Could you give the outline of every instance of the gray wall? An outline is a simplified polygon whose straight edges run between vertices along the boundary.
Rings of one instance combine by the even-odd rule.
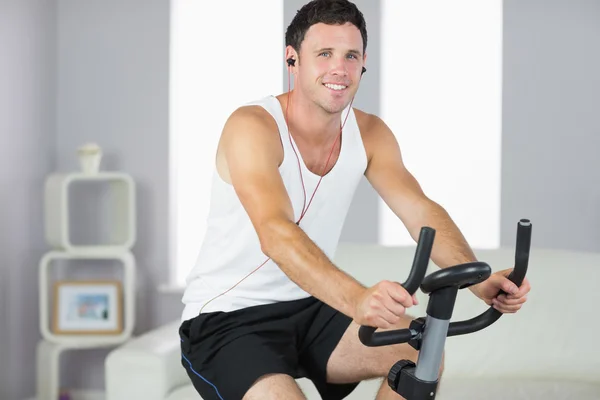
[[[138,264],[137,333],[179,317],[181,308],[180,294],[161,294],[156,288],[167,280],[168,206],[168,84],[169,0],[86,0],[9,0],[0,3],[0,152],[0,183],[2,191],[0,255],[0,360],[11,360],[0,364],[0,399],[21,399],[34,394],[35,345],[39,337],[37,306],[37,263],[44,250],[41,197],[45,175],[54,170],[68,171],[76,168],[75,148],[86,141],[98,141],[107,154],[102,168],[131,172],[138,185],[138,240],[133,250]],[[598,104],[600,60],[591,49],[600,48],[600,17],[598,1],[567,0],[555,1],[514,0],[505,2],[504,114],[502,204],[502,243],[513,244],[515,221],[524,215],[535,220],[534,245],[577,248],[599,251],[599,162],[593,156],[598,146],[599,122],[593,106]],[[379,2],[359,1],[370,29],[368,70],[355,104],[371,112],[379,112],[378,30]],[[362,182],[342,237],[346,241],[377,241],[377,200],[368,183]],[[100,388],[103,380],[102,361],[106,351],[77,352],[67,357],[62,372],[73,376],[64,383]],[[285,18],[287,23],[304,1],[285,0]]]
[[[501,242],[507,245],[514,244],[517,219],[525,217],[531,218],[534,225],[533,245],[600,252],[600,0],[505,0],[504,5],[504,79],[502,155]]]
[[[38,326],[37,264],[46,247],[43,236],[42,211],[42,193],[45,175],[55,166],[55,126],[56,2],[49,0],[10,0],[0,1],[0,246],[0,400],[22,399],[26,395],[33,394],[35,362],[35,345],[40,337]]]
[[[103,169],[127,171],[137,182],[138,240],[133,250],[138,264],[138,279],[136,332],[141,332],[175,317],[181,309],[179,296],[160,296],[157,287],[168,279],[167,259],[168,89],[169,0],[112,1],[44,0],[2,0],[0,4],[0,133],[0,187],[2,191],[0,213],[2,225],[0,247],[0,361],[0,400],[20,400],[35,395],[35,346],[40,339],[38,305],[38,261],[48,249],[44,239],[42,205],[44,181],[48,174],[57,170],[63,172],[78,169],[75,149],[86,141],[98,141],[107,154],[102,165]],[[103,384],[103,359],[108,350],[86,350],[66,353],[61,362],[62,385],[100,389]]]
[[[58,65],[57,138],[56,143],[57,169],[61,171],[78,170],[76,148],[87,141],[98,142],[105,154],[100,168],[127,172],[132,175],[137,184],[137,241],[133,249],[138,268],[138,329],[143,330],[152,325],[153,291],[169,275],[167,270],[168,130],[169,3],[165,0],[105,0],[97,1],[59,0],[58,13]]]
[[[101,165],[101,169],[121,171],[131,174],[136,182],[137,200],[137,240],[133,248],[137,266],[136,334],[174,318],[181,310],[180,297],[159,295],[157,287],[168,279],[168,133],[169,32],[170,4],[168,0],[100,0],[96,1],[58,0],[57,62],[58,66],[57,129],[56,145],[57,169],[64,172],[78,169],[76,154],[77,147],[89,141],[96,142],[102,147],[105,154]],[[73,352],[65,357],[63,373],[65,385],[102,389],[104,376],[103,359],[110,349]],[[86,365],[86,373],[79,373],[79,365]]]

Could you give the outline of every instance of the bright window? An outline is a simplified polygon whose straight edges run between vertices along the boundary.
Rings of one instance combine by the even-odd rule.
[[[381,68],[381,116],[397,135],[407,165],[421,183],[427,194],[446,208],[474,247],[493,248],[499,245],[500,219],[502,0],[470,0],[418,2],[406,0],[382,0],[382,32],[381,59],[369,61]],[[243,103],[286,90],[283,84],[284,40],[283,1],[270,0],[236,1],[234,13],[231,2],[210,2],[186,0],[172,0],[170,81],[170,244],[171,284],[181,285],[195,262],[205,232],[216,147],[223,125],[229,114]],[[414,244],[401,222],[384,203],[379,204],[379,243],[386,245]],[[260,10],[261,23],[250,17]],[[370,22],[371,30],[379,24]]]
[[[194,265],[206,228],[215,153],[221,130],[229,114],[244,103],[272,94],[279,94],[283,88],[284,56],[283,15],[283,2],[273,0],[229,1],[172,0],[171,6],[170,103],[170,155],[170,218],[169,249],[172,268],[171,284],[182,285],[189,271]],[[255,17],[259,14],[261,22]]]
[[[382,20],[381,99],[383,118],[395,133],[402,149],[405,163],[420,182],[428,195],[446,208],[473,247],[492,248],[499,246],[500,222],[502,40],[502,0],[413,1],[409,0],[383,0]],[[399,220],[381,200],[379,210],[379,242],[385,245],[409,245],[414,243]]]

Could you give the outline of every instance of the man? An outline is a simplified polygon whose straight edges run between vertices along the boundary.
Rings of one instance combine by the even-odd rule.
[[[401,359],[417,360],[418,352],[406,344],[381,347],[364,347],[357,338],[360,324],[385,329],[407,328],[411,320],[404,312],[416,302],[397,282],[383,281],[368,289],[331,263],[348,208],[360,179],[364,175],[416,240],[423,225],[437,230],[431,258],[441,268],[476,260],[474,254],[445,210],[427,197],[403,164],[400,149],[392,132],[378,117],[352,108],[351,103],[359,85],[366,59],[367,32],[364,18],[355,5],[346,0],[313,0],[300,9],[286,32],[286,59],[290,73],[295,77],[295,90],[239,107],[226,122],[218,147],[207,233],[196,265],[188,277],[181,328],[182,363],[195,387],[204,399],[248,400],[305,399],[294,378],[305,376],[311,379],[324,399],[343,399],[362,380],[386,376],[393,363]],[[506,278],[511,269],[494,273],[488,280],[470,288],[474,294],[503,313],[516,312],[524,303],[530,287],[526,279],[519,289]],[[400,399],[384,382],[376,398],[380,399]],[[497,296],[501,288],[510,295]]]

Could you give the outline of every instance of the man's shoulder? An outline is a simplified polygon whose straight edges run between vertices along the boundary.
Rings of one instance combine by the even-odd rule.
[[[251,158],[257,153],[266,154],[270,157],[274,157],[280,164],[280,159],[282,158],[281,143],[276,122],[268,111],[260,105],[254,104],[245,104],[234,110],[229,116],[223,128],[217,151],[217,168],[221,168],[220,173],[224,180],[230,182],[228,167],[224,160],[224,155],[228,153],[237,155],[234,157],[244,157]]]
[[[257,104],[247,104],[239,107],[230,114],[225,124],[226,128],[233,127],[235,131],[240,131],[239,127],[243,127],[243,131],[277,131],[277,125],[275,120],[271,114],[262,106]]]
[[[269,121],[273,119],[270,113],[262,106],[258,104],[245,104],[235,109],[230,115],[228,119],[235,121],[244,121],[258,123],[264,123]]]
[[[367,113],[358,109],[354,109],[357,123],[360,131],[361,136],[369,162],[370,162],[373,156],[382,152],[386,153],[389,149],[397,147],[398,143],[392,131],[383,120],[383,119],[374,114]]]
[[[358,127],[364,139],[365,138],[380,134],[386,130],[386,126],[383,120],[378,116],[374,114],[366,112],[357,108],[353,108]]]

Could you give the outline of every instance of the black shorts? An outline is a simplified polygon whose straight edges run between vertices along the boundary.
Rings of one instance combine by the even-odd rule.
[[[180,328],[182,363],[198,393],[206,400],[241,400],[249,388],[263,375],[275,373],[287,374],[295,379],[305,377],[311,380],[324,400],[343,399],[355,389],[359,382],[350,384],[331,384],[326,381],[326,367],[328,360],[350,323],[350,318],[313,297],[305,299],[251,307],[231,312],[219,312],[205,313],[183,322]]]

